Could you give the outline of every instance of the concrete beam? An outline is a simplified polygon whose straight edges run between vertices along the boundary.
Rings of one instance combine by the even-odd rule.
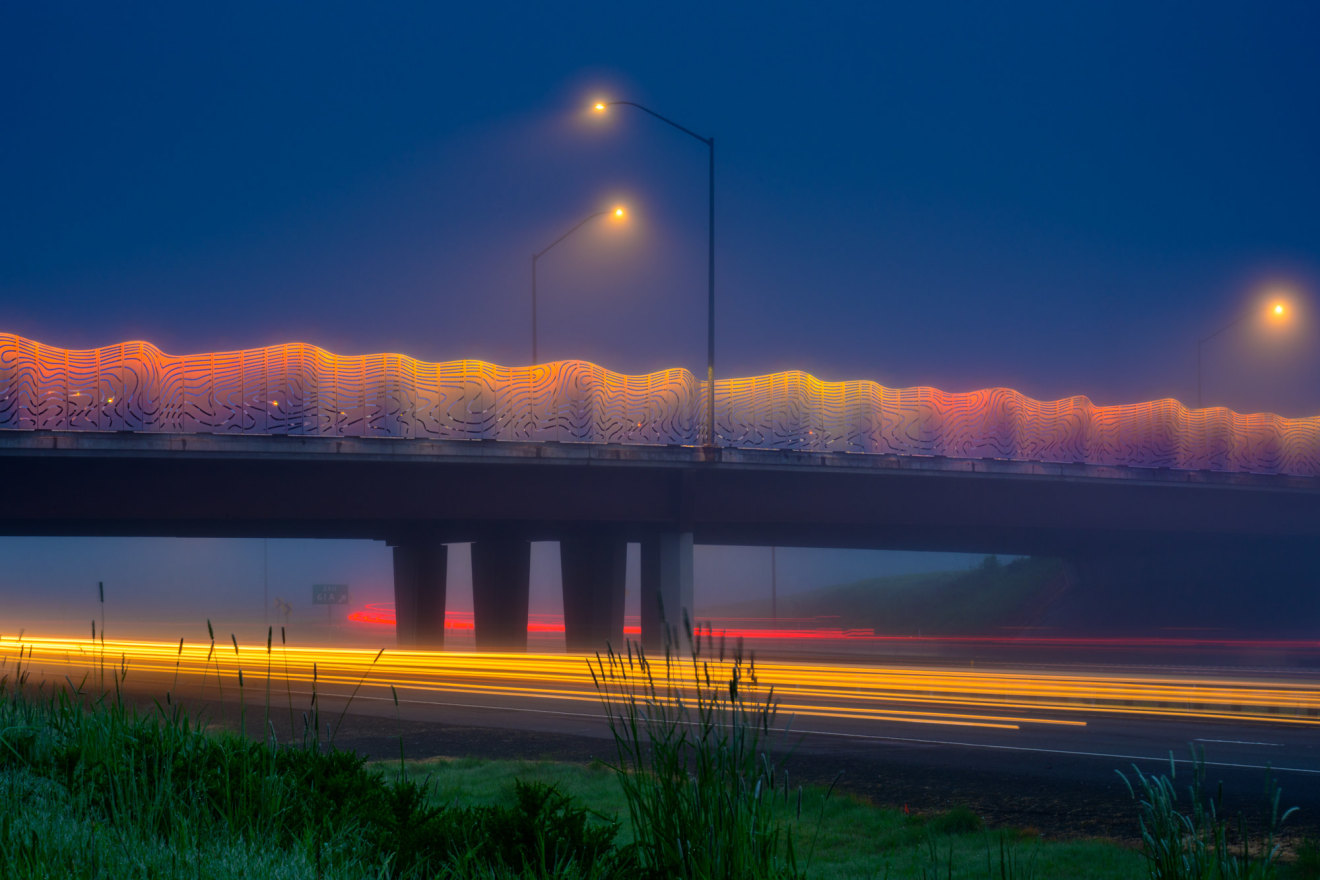
[[[1264,554],[1315,547],[1320,539],[1320,478],[931,457],[593,444],[445,441],[355,438],[0,431],[0,534],[195,537],[289,537],[381,539],[420,528],[454,541],[473,541],[492,534],[516,534],[535,540],[553,540],[600,525],[638,537],[677,526],[704,544],[895,549],[1062,556],[1120,549],[1191,547],[1207,543]],[[173,491],[141,492],[143,485],[179,487]],[[254,487],[261,487],[261,504],[253,504]]]
[[[524,538],[499,536],[476,540],[471,546],[475,638],[477,650],[525,651],[527,647],[530,565],[530,542]]]
[[[597,534],[584,534],[562,539],[560,544],[566,648],[570,651],[592,651],[605,649],[607,642],[617,649],[623,649],[623,622],[627,544],[622,536],[606,532]]]
[[[393,564],[396,625],[396,644],[402,648],[443,648],[447,576],[447,546],[435,540],[413,539],[393,545]]]
[[[640,547],[641,575],[641,635],[643,646],[651,652],[662,650],[665,645],[665,632],[670,632],[675,638],[682,631],[685,613],[690,621],[693,613],[693,536],[691,532],[674,532],[655,533],[644,538]],[[678,642],[674,637],[672,644],[677,650]]]

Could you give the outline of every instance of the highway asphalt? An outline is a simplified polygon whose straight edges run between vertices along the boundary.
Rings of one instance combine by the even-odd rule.
[[[797,660],[757,663],[762,697],[773,679],[780,702],[800,708],[779,714],[771,743],[794,779],[838,786],[881,803],[925,812],[964,803],[994,823],[1034,828],[1053,836],[1100,835],[1132,839],[1137,833],[1135,805],[1118,772],[1168,773],[1171,751],[1181,792],[1192,778],[1192,748],[1203,754],[1208,792],[1224,791],[1223,809],[1256,825],[1265,814],[1265,781],[1272,776],[1282,788],[1281,805],[1300,807],[1289,823],[1293,834],[1320,834],[1320,684],[1312,668],[1210,667],[1068,662],[934,666],[924,660],[876,665]],[[579,761],[614,759],[613,742],[583,656],[539,655],[412,654],[311,650],[297,655],[252,646],[179,649],[168,643],[107,643],[105,667],[93,649],[29,641],[27,665],[35,680],[63,683],[65,674],[90,691],[104,668],[111,684],[116,666],[127,663],[126,691],[145,706],[165,695],[203,711],[219,726],[239,726],[238,664],[246,671],[242,695],[249,733],[255,735],[269,706],[277,737],[297,734],[315,691],[323,724],[333,730],[337,744],[385,760],[397,757],[401,740],[409,758],[462,755]],[[271,697],[266,699],[266,660],[271,661]],[[12,640],[2,640],[0,654],[14,651]]]

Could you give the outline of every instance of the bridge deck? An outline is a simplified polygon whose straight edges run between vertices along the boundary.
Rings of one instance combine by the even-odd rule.
[[[699,543],[939,549],[979,552],[1066,553],[1089,547],[1245,542],[1299,542],[1320,537],[1320,479],[1309,477],[982,459],[615,444],[482,442],[362,438],[138,433],[0,431],[0,530],[12,534],[92,534],[345,537],[382,538],[424,530],[452,541],[513,528],[528,537],[550,539],[574,530],[608,528],[628,535],[675,527],[693,530]]]

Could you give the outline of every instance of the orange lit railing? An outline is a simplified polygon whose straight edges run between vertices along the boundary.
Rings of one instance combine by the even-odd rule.
[[[81,351],[52,347],[11,334],[0,334],[0,430],[133,431],[696,445],[703,436],[706,389],[683,368],[630,377],[580,360],[514,368],[472,360],[430,363],[395,354],[340,356],[307,344],[293,343],[241,351],[172,356],[143,341]],[[1191,410],[1171,399],[1117,406],[1096,406],[1083,396],[1041,402],[1004,387],[958,394],[927,387],[892,389],[870,381],[826,382],[795,371],[716,382],[716,442],[728,447],[1000,459],[1320,476],[1320,417],[1290,419],[1271,414],[1240,414],[1221,408]]]

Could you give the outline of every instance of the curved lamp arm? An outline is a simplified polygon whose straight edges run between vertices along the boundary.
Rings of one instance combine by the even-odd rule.
[[[629,101],[609,101],[598,103],[598,107],[602,108],[619,105],[634,107],[664,122],[709,146],[713,146],[713,138],[704,137],[668,118],[642,105]]]
[[[534,261],[538,259],[550,250],[563,241],[591,220],[609,213],[609,211],[599,211],[588,215],[540,251],[533,254],[532,258]]]
[[[715,354],[715,300],[714,255],[715,219],[714,214],[715,170],[715,143],[713,137],[704,137],[682,125],[638,103],[629,101],[600,101],[594,107],[601,112],[611,106],[630,106],[650,115],[706,145],[709,151],[708,292],[707,408],[705,446],[715,447],[715,410],[714,406],[715,388],[714,370]]]
[[[533,254],[531,258],[532,277],[531,292],[532,344],[532,365],[538,363],[537,304],[537,261],[548,252],[575,232],[593,219],[610,214],[610,210],[603,210],[589,214],[541,250]]]

